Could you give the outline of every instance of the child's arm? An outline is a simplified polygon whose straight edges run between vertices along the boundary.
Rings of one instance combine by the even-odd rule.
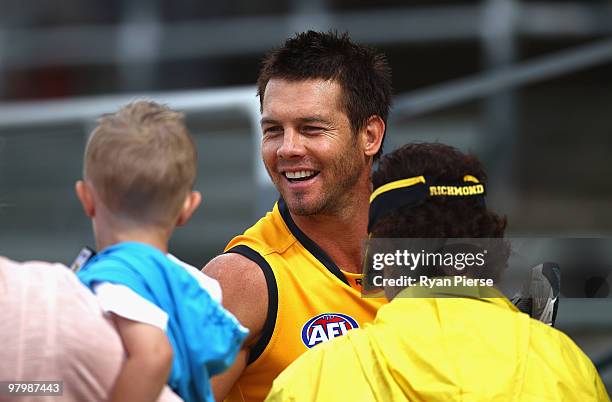
[[[153,401],[157,399],[170,374],[173,354],[171,345],[164,331],[154,326],[131,320],[112,314],[126,351],[127,358],[111,392],[110,402],[124,401],[128,402]]]

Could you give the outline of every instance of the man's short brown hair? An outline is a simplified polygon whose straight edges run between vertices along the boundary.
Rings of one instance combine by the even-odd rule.
[[[257,84],[261,108],[263,104],[266,86],[271,79],[281,79],[291,81],[302,81],[312,79],[318,79],[336,81],[342,88],[342,105],[355,135],[366,126],[369,118],[375,115],[379,116],[386,124],[391,101],[391,70],[385,56],[372,48],[352,42],[347,33],[307,31],[296,35],[285,42],[283,46],[269,53],[263,61]],[[377,160],[382,154],[382,144],[373,160]]]
[[[119,217],[136,221],[144,224],[173,225],[178,216],[185,198],[193,186],[196,175],[197,154],[193,141],[184,123],[184,115],[152,101],[139,100],[131,103],[121,108],[117,113],[105,115],[101,117],[89,140],[85,151],[84,166],[84,178],[92,183],[97,193],[107,208]]]

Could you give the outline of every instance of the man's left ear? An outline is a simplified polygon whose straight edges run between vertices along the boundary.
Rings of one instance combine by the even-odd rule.
[[[176,226],[180,226],[184,225],[188,222],[192,215],[199,206],[202,200],[200,192],[196,191],[191,191],[185,199],[180,214],[176,223]]]
[[[374,156],[380,149],[382,145],[383,140],[385,131],[385,123],[382,118],[377,115],[372,115],[367,121],[363,135],[364,145],[363,149],[366,156]]]

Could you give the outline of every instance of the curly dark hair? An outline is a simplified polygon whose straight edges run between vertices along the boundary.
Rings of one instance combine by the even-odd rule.
[[[507,219],[492,212],[472,198],[436,196],[428,198],[419,205],[399,208],[377,221],[372,229],[372,236],[393,238],[502,238],[507,224]],[[425,176],[430,182],[461,183],[465,175],[472,175],[486,185],[487,178],[482,164],[475,156],[464,154],[455,148],[444,144],[436,143],[415,143],[406,145],[383,157],[372,177],[374,190],[387,183],[398,180],[418,176]]]
[[[401,207],[385,215],[375,222],[371,229],[371,237],[387,239],[432,239],[425,241],[431,251],[445,251],[450,245],[445,246],[445,239],[474,239],[459,245],[454,252],[473,251],[473,246],[489,252],[486,259],[486,269],[467,269],[462,273],[471,277],[491,278],[496,282],[505,270],[510,252],[509,244],[505,241],[491,240],[491,238],[503,238],[508,219],[504,216],[500,216],[491,211],[480,201],[474,197],[430,196],[417,205]],[[464,176],[469,175],[476,177],[480,182],[486,185],[487,178],[482,164],[474,155],[467,155],[450,146],[438,143],[415,143],[406,145],[383,157],[373,175],[374,190],[387,183],[416,176],[424,176],[429,183],[463,183]],[[458,275],[454,267],[440,266],[427,270],[427,276],[433,277],[437,276]],[[404,274],[406,270],[386,269],[385,274],[391,276]]]
[[[378,115],[386,124],[391,101],[391,70],[384,55],[369,47],[351,42],[347,33],[339,34],[334,31],[324,32],[307,31],[287,40],[282,47],[272,51],[264,58],[258,79],[258,95],[262,106],[267,83],[274,78],[296,81],[311,79],[336,80],[341,86],[344,111],[347,115],[354,133],[358,132],[364,127],[371,116]],[[374,157],[375,161],[382,155],[382,144],[379,151]]]

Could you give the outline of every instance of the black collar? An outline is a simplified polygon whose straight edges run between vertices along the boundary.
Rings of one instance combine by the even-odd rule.
[[[282,218],[293,235],[304,247],[310,253],[320,262],[335,276],[341,281],[350,286],[348,281],[340,269],[326,253],[312,240],[299,228],[293,220],[286,204],[281,196],[278,201],[278,208]]]

